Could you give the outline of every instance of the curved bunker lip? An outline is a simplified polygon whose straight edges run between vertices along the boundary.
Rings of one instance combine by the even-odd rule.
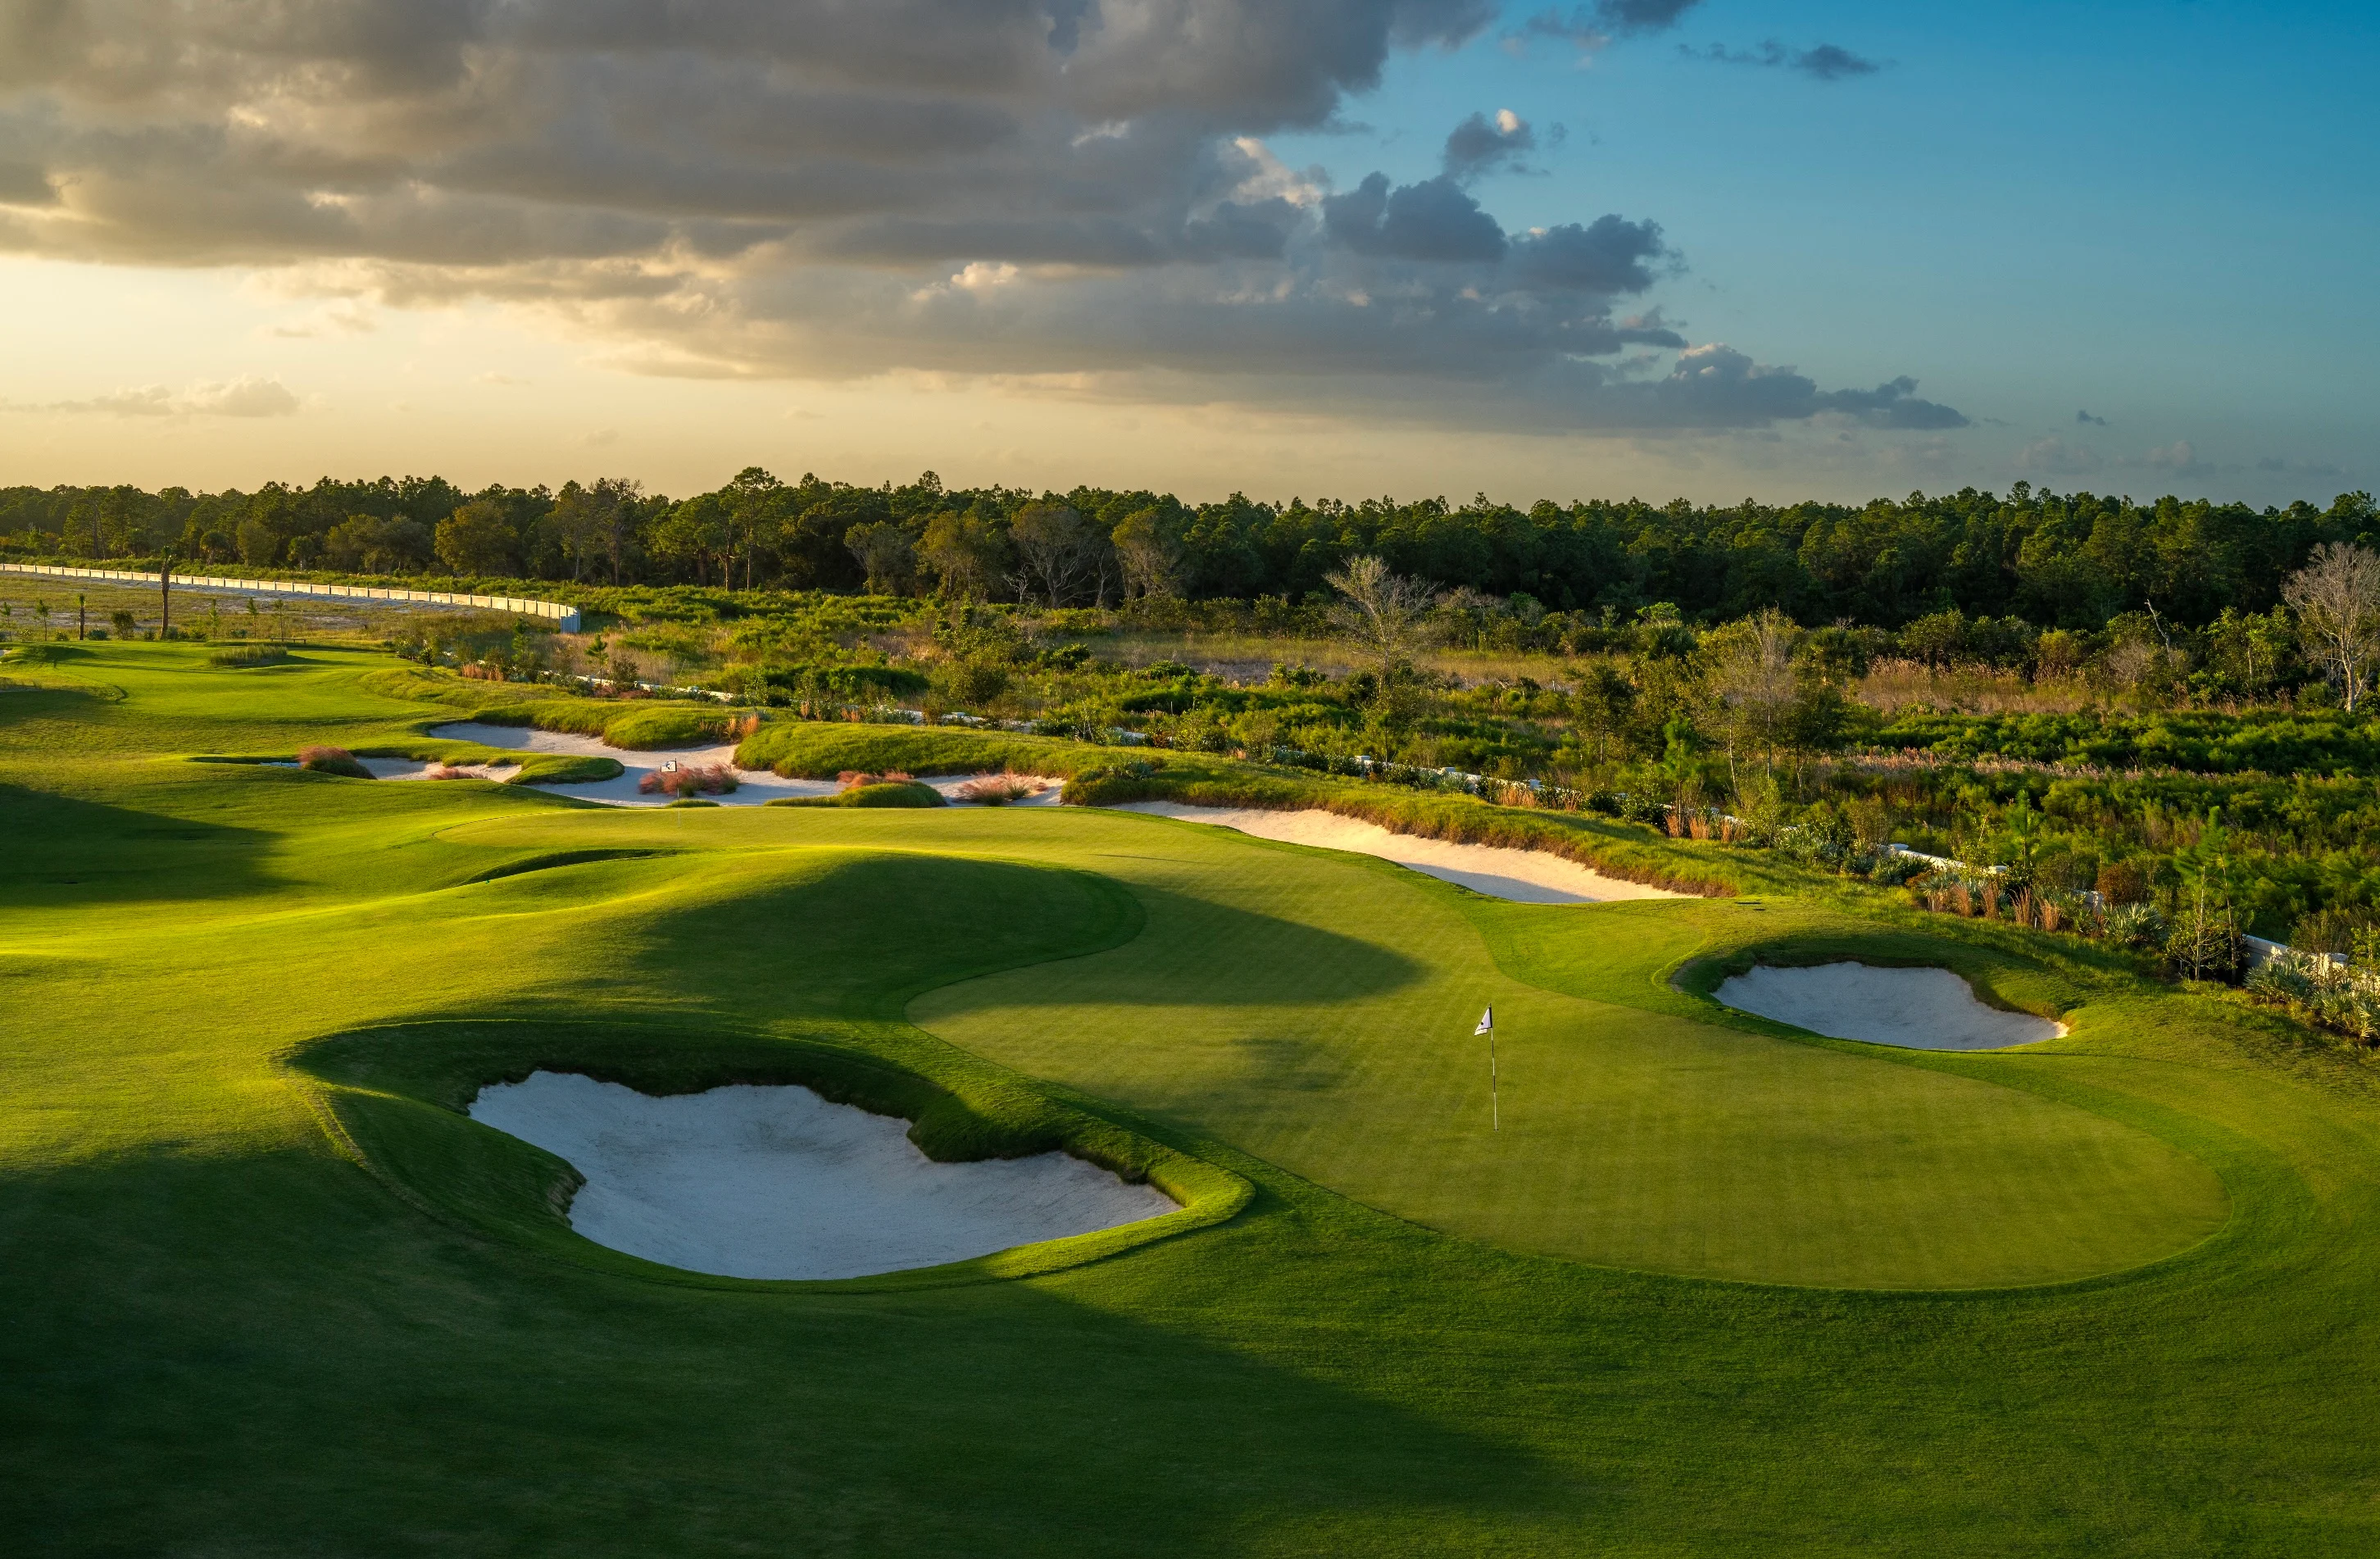
[[[2063,1037],[2066,1026],[2029,1014],[2004,1011],[1985,1005],[1963,979],[1945,968],[1883,968],[1851,961],[1791,968],[1762,965],[1722,981],[1713,994],[1721,1005],[1829,1037],[1902,1048],[1940,1051],[1991,1051]]]
[[[832,1102],[802,1087],[736,1085],[660,1098],[577,1074],[539,1071],[519,1083],[484,1087],[468,1110],[471,1118],[565,1158],[586,1179],[568,1212],[573,1229],[597,1244],[686,1271],[754,1279],[843,1279],[934,1266],[1172,1213],[1179,1207],[1153,1186],[1129,1184],[1102,1167],[1056,1152],[1018,1159],[936,1163],[906,1139],[907,1121]]]
[[[1158,800],[1122,803],[1111,809],[1210,823],[1270,840],[1372,856],[1487,895],[1523,903],[1572,904],[1686,896],[1670,891],[1612,878],[1549,851],[1457,843],[1396,833],[1374,823],[1319,810],[1285,810],[1210,807]]]

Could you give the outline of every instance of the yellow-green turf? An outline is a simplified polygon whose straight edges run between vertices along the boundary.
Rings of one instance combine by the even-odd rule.
[[[453,710],[373,694],[369,653],[305,650],[288,669],[216,670],[183,645],[103,644],[41,669],[44,688],[0,689],[0,1549],[91,1554],[1491,1553],[2362,1554],[2380,1548],[2371,1425],[2380,1415],[2380,1103],[2369,1067],[2236,1003],[2156,985],[2072,941],[1918,919],[1843,891],[1571,908],[1499,904],[1390,868],[1148,818],[1053,810],[617,811],[495,785],[368,782],[187,758],[413,740]],[[674,1280],[576,1241],[548,1200],[559,1166],[454,1113],[474,1078],[570,1057],[671,1086],[826,1055],[963,1100],[956,1132],[1087,1132],[1245,1176],[1255,1198],[1230,1220],[1013,1278],[873,1291]],[[1752,956],[1949,963],[2004,1002],[2067,1016],[2068,1039],[2008,1055],[1929,1055],[1798,1038],[1695,993]],[[1504,1130],[1488,1132],[1485,1052],[1469,1027],[1488,1000],[1498,1006]]]

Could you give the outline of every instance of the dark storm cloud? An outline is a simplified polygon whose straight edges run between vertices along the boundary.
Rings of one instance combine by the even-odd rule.
[[[653,371],[854,377],[902,369],[1068,377],[1116,395],[1293,397],[1297,403],[1520,428],[1694,428],[1833,415],[1888,428],[1956,426],[1958,413],[1915,398],[1905,383],[1832,393],[1720,347],[1688,353],[1676,378],[1624,354],[1686,345],[1655,311],[1616,321],[1615,300],[1642,295],[1679,263],[1654,222],[1608,213],[1509,234],[1470,188],[1520,164],[1540,139],[1513,115],[1472,115],[1449,134],[1439,176],[1401,187],[1378,174],[1337,193],[1322,171],[1282,166],[1265,137],[1334,125],[1350,94],[1376,87],[1392,49],[1457,46],[1495,20],[1489,0],[0,0],[0,249],[86,261],[297,267],[314,286],[368,291],[399,306],[480,297],[561,312]],[[1611,0],[1574,18],[1612,36],[1659,30],[1688,8],[1679,0]]]

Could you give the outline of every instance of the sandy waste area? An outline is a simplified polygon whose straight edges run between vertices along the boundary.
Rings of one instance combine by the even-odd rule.
[[[841,1279],[937,1265],[1050,1239],[1120,1226],[1179,1210],[1163,1193],[1065,1154],[948,1164],[931,1162],[905,1137],[908,1122],[828,1102],[804,1087],[729,1086],[695,1094],[656,1097],[579,1075],[538,1071],[522,1082],[482,1089],[469,1116],[568,1161],[586,1179],[570,1207],[571,1226],[593,1242],[656,1262],[700,1273],[759,1279]]]
[[[1528,903],[1566,904],[1683,896],[1669,891],[1609,877],[1551,852],[1447,842],[1395,833],[1378,825],[1318,810],[1293,811],[1192,806],[1166,801],[1129,802],[1116,809],[1212,823],[1267,839],[1369,855],[1490,896]]]
[[[1851,961],[1804,968],[1758,967],[1723,981],[1714,994],[1722,1005],[1827,1036],[1905,1048],[1943,1051],[1992,1050],[2062,1037],[2064,1026],[2033,1015],[1998,1010],[1982,1003],[1965,980],[1947,968],[1878,968]]]
[[[625,765],[623,775],[607,781],[543,786],[556,793],[614,805],[659,807],[672,798],[664,793],[639,791],[643,777],[671,764],[685,768],[735,765],[735,743],[706,748],[646,751],[617,749],[591,737],[474,722],[458,722],[432,727],[431,737],[520,753],[611,757]],[[767,770],[737,771],[739,786],[735,791],[701,797],[726,806],[757,806],[780,798],[827,796],[839,789],[834,780],[783,778]],[[380,779],[421,780],[447,765],[396,759],[359,759]],[[454,770],[477,777],[503,780],[516,771],[516,764],[456,764]],[[968,805],[953,794],[975,775],[918,776],[957,805]],[[1038,795],[1006,804],[1016,806],[1057,805],[1062,780],[1044,778],[1045,789]]]

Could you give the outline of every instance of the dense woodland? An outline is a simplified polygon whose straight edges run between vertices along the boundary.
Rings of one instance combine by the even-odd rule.
[[[14,554],[139,560],[171,551],[184,565],[531,579],[552,582],[860,591],[1098,607],[1142,597],[1302,601],[1327,593],[1323,577],[1355,554],[1378,554],[1401,574],[1541,611],[1609,621],[1666,602],[1690,622],[1721,622],[1775,605],[1805,626],[1844,624],[1894,629],[1954,609],[1970,619],[2014,618],[2035,628],[2098,629],[2127,612],[2189,627],[2275,606],[2284,578],[2324,541],[2380,544],[2380,514],[2365,493],[2278,509],[2167,497],[2144,505],[2125,498],[2030,489],[1788,506],[1541,501],[1525,510],[1476,499],[1256,502],[1240,495],[1196,506],[1151,492],[947,489],[930,471],[905,486],[858,487],[808,476],[790,483],[753,468],[718,490],[674,501],[617,480],[467,493],[440,478],[337,481],[211,493],[106,487],[0,490],[0,547]]]

